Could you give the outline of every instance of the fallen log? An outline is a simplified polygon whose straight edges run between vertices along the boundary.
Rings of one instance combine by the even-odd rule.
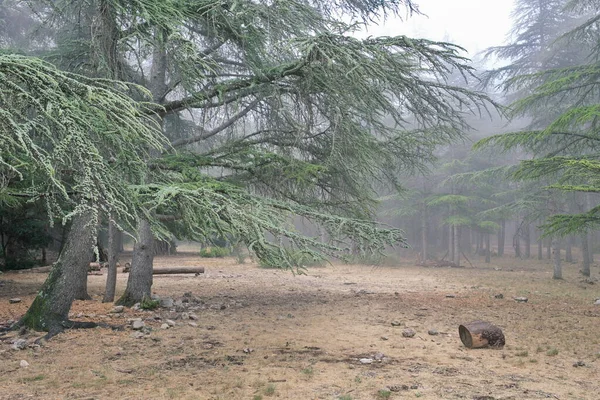
[[[505,345],[505,338],[502,330],[498,327],[486,321],[474,321],[459,326],[459,335],[462,342],[467,348],[472,348],[495,347],[500,348]]]
[[[196,275],[204,273],[204,267],[177,267],[179,268],[159,269],[154,269],[153,271],[153,275],[179,274],[196,274]]]

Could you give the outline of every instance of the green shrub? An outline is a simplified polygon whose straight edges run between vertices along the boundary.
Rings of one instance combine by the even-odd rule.
[[[149,297],[145,296],[140,303],[140,309],[147,310],[153,310],[159,307],[160,303],[160,300],[153,300]]]
[[[202,249],[200,252],[200,257],[207,258],[222,258],[227,256],[231,253],[227,247],[214,246],[210,246],[212,247],[207,247]]]

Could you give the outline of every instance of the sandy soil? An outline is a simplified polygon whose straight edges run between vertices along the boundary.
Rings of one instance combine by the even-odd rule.
[[[445,269],[415,267],[409,261],[390,267],[336,265],[309,269],[308,275],[296,276],[284,271],[262,269],[252,264],[237,265],[234,259],[210,260],[185,255],[156,259],[159,266],[205,265],[207,272],[202,276],[154,276],[154,292],[162,297],[187,298],[188,311],[198,316],[198,321],[176,319],[177,326],[163,331],[159,326],[168,318],[179,318],[182,313],[167,309],[110,314],[113,305],[100,303],[105,276],[89,276],[89,288],[94,300],[73,304],[73,318],[125,325],[128,318],[141,317],[153,330],[142,339],[133,338],[130,326],[121,332],[103,328],[66,332],[41,346],[19,351],[10,349],[14,334],[0,337],[0,399],[309,399],[518,399],[600,399],[600,307],[592,304],[600,294],[597,284],[582,283],[575,265],[565,265],[565,281],[552,281],[550,265],[543,262],[506,259],[491,265],[475,262],[475,268]],[[46,275],[6,273],[0,276],[0,321],[17,318],[24,313]],[[487,320],[503,328],[508,344],[502,349],[467,350],[459,341],[458,324],[478,319]],[[128,275],[119,274],[118,290],[122,292]],[[401,333],[409,327],[417,332],[413,338],[404,338]],[[528,296],[529,303],[515,303],[514,296]],[[8,298],[20,297],[23,302],[9,305]],[[363,358],[375,359],[372,364],[360,364]],[[26,369],[19,366],[21,359],[30,363]],[[430,329],[441,332],[437,336],[428,335]],[[40,334],[29,334],[30,341]],[[493,297],[502,292],[504,299]]]

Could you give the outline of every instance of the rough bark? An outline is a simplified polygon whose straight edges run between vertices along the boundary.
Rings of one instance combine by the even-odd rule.
[[[524,251],[525,249],[525,258],[530,258],[531,256],[531,240],[530,227],[527,223],[523,230],[525,246]]]
[[[553,279],[563,279],[562,276],[561,253],[560,255],[560,243],[559,239],[553,237],[552,242],[552,248],[554,260],[554,264]]]
[[[151,297],[153,261],[154,255],[153,251],[154,237],[151,230],[150,224],[147,220],[141,219],[138,225],[138,241],[134,244],[133,256],[126,289],[124,294],[116,303],[121,305],[130,306],[142,301],[146,297]]]
[[[117,267],[119,252],[119,242],[118,237],[120,233],[114,221],[111,218],[109,222],[108,233],[108,266],[105,292],[102,302],[113,302],[115,297],[117,274]]]
[[[566,239],[565,254],[565,261],[568,262],[573,262],[572,248],[571,237],[567,237]]]
[[[581,244],[582,260],[582,268],[581,273],[585,276],[589,277],[591,275],[590,268],[590,264],[591,264],[589,256],[589,241],[588,234],[586,233],[581,236],[581,240],[582,246]]]
[[[474,321],[459,326],[459,335],[463,344],[468,348],[497,347],[499,348],[505,346],[505,338],[502,330],[498,327],[488,322],[482,321]]]
[[[52,268],[48,277],[27,312],[18,324],[39,331],[47,331],[51,336],[62,331],[66,326],[70,326],[68,315],[72,302],[76,298],[77,292],[82,286],[82,282],[87,282],[87,275],[90,257],[93,251],[94,239],[92,221],[92,211],[86,211],[74,217],[71,228],[66,239],[64,248],[57,262]]]
[[[548,260],[552,259],[552,240],[553,239],[549,238],[546,243],[546,257]]]

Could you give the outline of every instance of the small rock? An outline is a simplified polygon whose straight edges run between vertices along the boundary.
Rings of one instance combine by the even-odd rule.
[[[11,347],[12,349],[17,350],[22,350],[26,348],[27,346],[27,341],[24,339],[16,339],[18,340],[14,341]]]
[[[174,300],[171,298],[167,297],[160,300],[160,303],[161,307],[166,308],[170,308],[174,306]]]
[[[245,348],[244,347],[243,352],[247,354],[254,352],[254,349],[250,348]]]
[[[392,321],[391,324],[393,326],[401,326],[404,324],[398,321]]]
[[[600,305],[600,299],[597,299],[594,303],[594,305]]]
[[[407,338],[411,338],[415,336],[416,335],[416,331],[415,330],[411,328],[407,328],[402,332],[402,336]]]
[[[183,297],[185,297],[189,298],[193,296],[192,292],[185,292],[183,295]]]
[[[134,320],[132,324],[132,329],[135,330],[141,330],[143,327],[144,329],[145,324],[143,321],[139,320]]]
[[[140,303],[137,303],[133,305],[132,310],[136,311],[140,310]]]
[[[170,327],[174,327],[176,325],[175,321],[168,319],[165,321]]]
[[[22,300],[19,298],[11,298],[10,300],[9,298],[9,303],[11,304],[20,303]]]
[[[188,325],[192,327],[198,327],[198,324],[194,322],[188,322]]]
[[[139,331],[129,334],[131,335],[129,336],[136,339],[140,339],[145,337],[145,334]]]
[[[220,307],[220,310],[225,310],[227,308],[226,305],[222,304]]]
[[[439,332],[435,329],[430,329],[429,331],[428,329],[428,334],[432,336],[440,335],[439,334]]]
[[[384,341],[385,341],[389,340],[389,337],[385,336],[382,336],[380,339]]]
[[[161,300],[160,296],[156,294],[152,294],[151,296],[151,300],[155,301],[159,300],[159,301]]]
[[[384,359],[385,357],[384,353],[379,352],[374,355],[374,359],[378,361],[380,361]]]
[[[449,298],[454,298],[457,296],[453,294],[449,294],[444,297]]]
[[[370,358],[362,358],[358,361],[362,364],[372,364],[374,360]]]
[[[528,298],[526,297],[516,297],[513,299],[517,302],[522,303],[526,303],[528,302]]]
[[[573,364],[573,367],[584,367],[586,364],[582,361],[578,361]]]
[[[111,313],[122,313],[124,310],[124,306],[120,305],[119,306],[115,306],[112,310]]]
[[[503,299],[504,297],[502,293],[500,293],[495,295],[494,294],[494,298],[499,299]]]
[[[20,363],[20,367],[23,368],[28,368],[30,364],[25,360],[21,360]]]
[[[185,312],[181,314],[181,319],[186,320],[190,319],[189,318],[189,314]]]
[[[198,318],[195,314],[191,313],[189,315],[189,319],[194,320],[198,320]]]
[[[170,327],[170,325],[166,323],[163,323],[160,328],[164,330],[169,329]]]
[[[404,384],[402,385],[392,385],[387,387],[388,390],[392,392],[408,391],[409,390],[409,386]]]

